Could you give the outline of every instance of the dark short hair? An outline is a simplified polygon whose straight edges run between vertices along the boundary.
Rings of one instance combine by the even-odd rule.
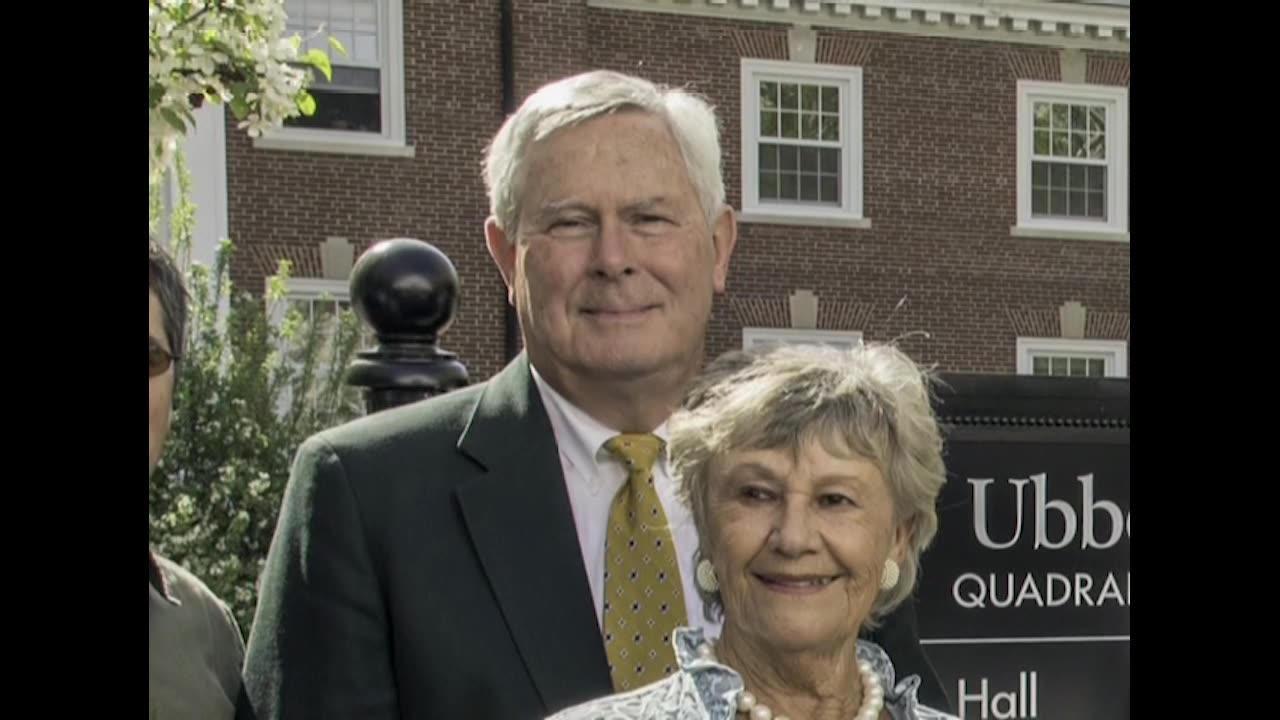
[[[180,358],[183,354],[188,308],[188,297],[182,275],[172,257],[153,236],[149,236],[149,289],[157,296],[162,312],[164,329],[170,352]]]

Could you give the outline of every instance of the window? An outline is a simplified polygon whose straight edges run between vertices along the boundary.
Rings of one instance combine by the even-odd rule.
[[[271,320],[279,327],[283,327],[288,314],[295,312],[300,323],[297,327],[298,335],[285,345],[283,359],[299,373],[305,370],[309,332],[314,328],[318,334],[310,397],[314,403],[319,397],[345,404],[356,410],[361,407],[360,394],[358,390],[343,383],[337,388],[339,397],[327,397],[333,386],[326,383],[339,381],[332,371],[334,362],[348,364],[354,357],[345,357],[341,323],[344,313],[351,309],[348,282],[313,278],[290,278],[287,283],[287,293],[283,301],[270,306]],[[370,348],[375,342],[372,330],[360,322],[354,350]],[[279,409],[283,414],[292,403],[293,391],[291,387],[284,390]],[[345,367],[338,373],[345,374]]]
[[[331,81],[315,70],[310,90],[317,103],[315,115],[288,119],[284,128],[257,142],[260,147],[328,152],[413,156],[413,148],[405,147],[402,0],[287,0],[287,36],[298,35],[304,40],[300,53],[316,48],[328,53],[332,67]],[[334,51],[327,40],[333,35],[347,51],[346,56]]]
[[[1017,344],[1017,373],[1023,375],[1059,376],[1070,377],[1127,377],[1128,369],[1126,340],[1080,340],[1057,338],[1019,338]]]
[[[855,331],[807,330],[770,328],[743,327],[743,350],[751,350],[766,351],[781,345],[808,344],[821,344],[844,348],[851,348],[862,344],[862,333]]]
[[[349,293],[349,285],[347,281],[312,278],[290,278],[287,283],[287,292],[285,300],[286,309],[297,309],[304,321],[315,322],[337,317],[341,312],[350,308]]]
[[[791,224],[827,224],[870,227],[862,215],[862,100],[861,69],[854,67],[742,59],[741,64],[742,106],[742,219],[747,222],[765,222]]]
[[[337,322],[345,311],[351,310],[348,281],[305,277],[289,279],[284,303],[272,307],[272,320],[278,324],[283,323],[286,311],[298,310],[302,323],[320,324],[326,341],[332,341],[338,330]],[[371,347],[374,342],[373,331],[361,322],[359,326],[360,338],[356,347],[361,348]]]
[[[1128,154],[1127,88],[1019,81],[1018,88],[1018,225],[1014,233],[1021,235],[1128,240],[1127,164]]]

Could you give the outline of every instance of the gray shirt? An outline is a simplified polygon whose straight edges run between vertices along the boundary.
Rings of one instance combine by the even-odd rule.
[[[197,577],[168,560],[149,553],[149,719],[166,720],[172,718],[233,719],[240,688],[244,649],[242,636],[232,613]]]

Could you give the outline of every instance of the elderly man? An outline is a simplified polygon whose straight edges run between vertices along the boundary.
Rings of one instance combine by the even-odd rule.
[[[664,446],[665,423],[704,361],[704,337],[714,294],[723,291],[737,232],[733,211],[725,202],[716,119],[707,103],[687,93],[614,72],[591,72],[550,84],[529,97],[492,140],[485,167],[491,207],[485,237],[520,319],[526,351],[488,382],[413,405],[386,411],[310,438],[299,451],[265,572],[245,677],[260,717],[536,718],[596,696],[653,682],[675,668],[670,631],[687,622],[715,631],[693,586],[696,531],[675,495]],[[920,672],[918,645],[911,659],[894,658],[905,672]]]
[[[233,718],[240,693],[244,644],[231,611],[197,578],[174,563],[149,551],[149,697],[151,718]],[[187,313],[186,296],[180,273],[164,250],[150,238],[149,242],[149,473],[155,472],[168,432],[178,363],[182,353]]]

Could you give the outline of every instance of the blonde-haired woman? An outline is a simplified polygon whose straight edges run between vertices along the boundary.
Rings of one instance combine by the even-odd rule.
[[[935,502],[945,478],[941,439],[930,401],[928,376],[900,351],[884,344],[844,350],[811,346],[782,348],[757,357],[738,353],[713,363],[670,424],[670,454],[701,539],[696,577],[708,612],[723,614],[721,638],[710,640],[694,629],[679,629],[673,638],[680,669],[664,680],[633,691],[588,702],[554,716],[556,720],[591,718],[671,718],[701,720],[831,718],[865,720],[940,720],[954,717],[918,703],[918,677],[898,678],[885,651],[858,637],[912,593],[920,555],[938,529]]]

